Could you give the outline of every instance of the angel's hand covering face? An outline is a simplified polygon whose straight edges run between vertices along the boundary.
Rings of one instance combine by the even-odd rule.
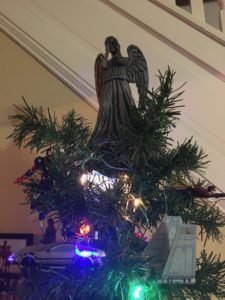
[[[117,40],[118,39],[116,39],[113,37],[108,37],[107,39],[106,37],[105,43],[106,51],[108,50],[110,53],[115,54],[117,53],[119,48],[119,44]]]

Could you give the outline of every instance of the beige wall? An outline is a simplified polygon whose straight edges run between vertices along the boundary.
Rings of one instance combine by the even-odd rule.
[[[17,149],[11,141],[6,138],[12,132],[12,127],[7,118],[7,116],[16,113],[13,104],[22,105],[22,100],[21,96],[24,96],[28,103],[38,106],[48,107],[53,110],[59,115],[65,113],[70,109],[74,108],[79,113],[93,126],[96,116],[96,112],[72,91],[35,60],[26,52],[4,34],[0,30],[0,92],[1,96],[0,101],[0,164],[1,168],[0,177],[0,232],[22,232],[26,233],[31,232],[40,233],[40,229],[39,222],[36,221],[36,216],[30,216],[29,207],[18,205],[25,199],[20,187],[13,183],[14,180],[32,166],[34,154],[30,155],[27,151]]]

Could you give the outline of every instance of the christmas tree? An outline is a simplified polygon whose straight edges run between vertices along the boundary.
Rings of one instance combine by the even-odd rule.
[[[95,67],[96,87],[100,108],[95,128],[92,132],[82,118],[72,110],[60,121],[49,110],[45,113],[43,109],[29,106],[24,99],[24,107],[17,107],[19,113],[9,117],[14,121],[14,130],[10,136],[18,147],[22,146],[38,152],[33,168],[15,181],[23,186],[26,197],[25,203],[30,205],[32,212],[38,212],[40,220],[51,215],[62,225],[62,235],[65,241],[76,244],[75,263],[61,271],[45,269],[40,265],[24,282],[20,289],[20,299],[77,299],[81,300],[96,299],[126,300],[139,299],[211,299],[212,294],[221,300],[225,295],[225,262],[212,253],[202,252],[200,258],[193,257],[196,225],[202,238],[220,241],[222,237],[219,228],[225,225],[225,218],[215,205],[209,203],[208,198],[225,196],[216,192],[212,186],[192,175],[201,173],[207,165],[207,155],[191,138],[175,145],[170,135],[180,115],[182,90],[173,88],[175,73],[168,68],[167,72],[158,74],[159,88],[147,90],[148,79],[146,62],[140,50],[135,46],[128,46],[129,60],[121,56],[118,41],[110,36],[106,41],[106,54],[97,56]],[[139,95],[139,103],[136,107],[130,97],[128,82],[136,82]],[[162,263],[161,255],[165,258],[165,264],[171,259],[170,270],[174,270],[172,276]],[[175,246],[180,249],[185,247],[189,249],[180,256],[180,252],[172,251]],[[170,221],[177,223],[172,227],[176,232],[171,239]],[[183,256],[192,267],[184,266],[181,260]],[[168,239],[157,240],[158,231]],[[93,258],[86,264],[88,255]],[[125,69],[127,77],[122,77]],[[82,263],[77,263],[78,256]],[[108,59],[109,52],[113,58]],[[121,67],[122,73],[117,72]]]

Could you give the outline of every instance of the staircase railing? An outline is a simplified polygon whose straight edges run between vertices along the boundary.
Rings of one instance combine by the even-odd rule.
[[[186,14],[186,16],[190,15],[190,14],[195,18],[202,22],[203,22],[208,26],[209,24],[214,27],[225,33],[225,0],[213,0],[209,2],[210,1],[198,0],[188,0],[184,1],[180,0],[152,0],[154,1],[149,0],[152,2],[158,2],[158,4],[160,4],[164,6],[168,6],[169,9],[174,8],[176,12],[180,12],[176,10],[178,9],[182,14]],[[207,17],[210,13],[211,15],[211,22],[207,22]]]

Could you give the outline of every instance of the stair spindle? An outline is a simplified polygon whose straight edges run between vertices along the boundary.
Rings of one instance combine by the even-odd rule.
[[[203,0],[190,0],[191,9],[192,15],[197,17],[205,22],[205,18],[204,5]]]
[[[221,31],[225,33],[225,0],[217,0],[217,3],[220,9],[219,19],[220,27]]]

